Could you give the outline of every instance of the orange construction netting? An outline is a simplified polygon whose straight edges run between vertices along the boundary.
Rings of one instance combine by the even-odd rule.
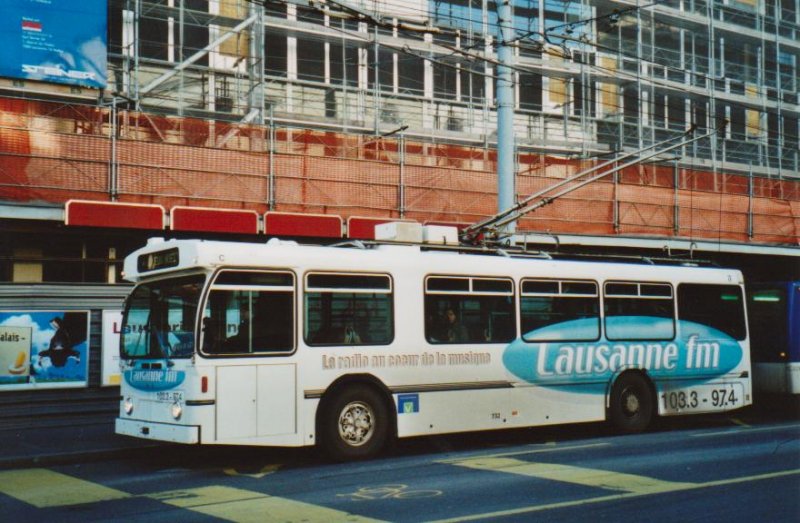
[[[248,125],[155,115],[85,106],[0,98],[0,199],[19,202],[44,201],[59,204],[71,199],[83,199],[157,203],[169,208],[175,205],[336,214],[344,218],[351,216],[402,217],[424,221],[471,223],[497,213],[496,153],[493,149],[419,141],[396,136],[380,137],[291,128]],[[687,237],[797,245],[800,241],[800,178],[763,178],[658,165],[635,166],[571,192],[521,219],[516,230],[529,232]],[[592,165],[588,162],[530,153],[519,154],[516,193],[522,199]]]

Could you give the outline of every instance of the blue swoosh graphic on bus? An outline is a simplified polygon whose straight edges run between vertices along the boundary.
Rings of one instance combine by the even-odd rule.
[[[146,391],[162,391],[171,389],[177,387],[182,384],[186,376],[184,371],[179,371],[159,369],[154,370],[148,369],[132,369],[124,372],[124,380],[131,386],[136,389]]]
[[[503,356],[503,365],[520,380],[537,385],[563,385],[586,392],[604,393],[609,379],[618,371],[628,368],[646,369],[648,374],[656,379],[665,377],[688,379],[704,382],[725,374],[736,368],[743,359],[744,351],[735,339],[717,329],[690,321],[678,321],[675,326],[677,334],[674,339],[666,341],[657,338],[670,336],[673,328],[672,321],[661,318],[640,316],[606,318],[606,332],[632,332],[653,334],[654,340],[612,341],[601,339],[594,341],[565,341],[580,338],[597,338],[598,318],[579,319],[551,325],[527,333],[524,337],[550,340],[542,342],[526,342],[519,338],[506,347]]]

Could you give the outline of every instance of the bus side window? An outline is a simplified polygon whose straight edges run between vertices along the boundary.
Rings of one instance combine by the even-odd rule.
[[[358,274],[309,273],[306,277],[306,286],[304,296],[305,308],[305,342],[311,346],[352,345],[385,345],[392,342],[394,333],[392,280],[388,275]]]
[[[663,283],[627,282],[606,282],[604,287],[605,327],[607,340],[672,340],[675,336],[675,302],[671,285]]]
[[[716,329],[738,340],[744,340],[747,336],[745,323],[744,304],[741,289],[737,285],[680,284],[678,288],[678,316],[680,320],[702,324]]]
[[[530,279],[524,279],[521,284],[520,314],[522,323],[522,339],[528,342],[536,342],[558,340],[587,341],[600,339],[600,322],[598,285],[593,281]]]
[[[516,327],[513,309],[513,282],[507,278],[495,278],[464,276],[431,276],[426,279],[424,307],[425,329],[425,339],[431,344],[455,344],[502,343],[512,341],[516,335]]]

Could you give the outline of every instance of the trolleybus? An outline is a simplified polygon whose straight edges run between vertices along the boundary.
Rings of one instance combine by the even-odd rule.
[[[126,301],[121,340],[121,405],[115,428],[119,434],[180,443],[291,446],[319,445],[336,459],[362,459],[379,453],[392,438],[609,420],[622,431],[643,431],[655,416],[726,411],[751,404],[751,370],[742,273],[710,267],[563,260],[520,252],[439,246],[376,243],[347,246],[309,246],[274,239],[262,244],[190,240],[154,240],[125,259],[125,277],[137,284]]]
[[[748,294],[748,308],[752,341],[753,379],[755,391],[778,394],[800,395],[800,281],[786,281],[753,285]]]

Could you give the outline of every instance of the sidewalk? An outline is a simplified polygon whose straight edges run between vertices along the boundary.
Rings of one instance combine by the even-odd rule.
[[[13,429],[0,429],[0,469],[81,462],[95,460],[118,458],[163,446],[164,444],[114,434],[114,421],[74,426],[60,426]]]

